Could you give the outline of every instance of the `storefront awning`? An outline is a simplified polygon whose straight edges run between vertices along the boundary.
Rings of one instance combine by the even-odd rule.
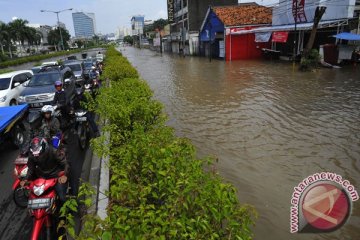
[[[293,31],[295,28],[295,24],[291,24],[287,25],[281,25],[266,27],[261,27],[249,30],[242,30],[234,32],[231,32],[232,35],[236,35],[253,33],[262,32],[286,31]],[[335,27],[348,24],[348,20],[346,19],[344,20],[335,20],[323,21],[319,23],[318,28],[322,28]],[[311,30],[313,26],[313,22],[309,22],[311,23],[300,23],[296,25],[296,29],[299,30]]]
[[[349,40],[356,41],[360,41],[360,36],[359,34],[355,34],[347,32],[343,32],[333,36],[334,37],[338,39]]]

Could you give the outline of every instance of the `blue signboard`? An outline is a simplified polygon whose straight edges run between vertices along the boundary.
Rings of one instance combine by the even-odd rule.
[[[211,41],[213,41],[215,39],[216,33],[223,33],[224,31],[224,25],[213,11],[211,11],[207,18],[206,23],[200,34],[200,41],[209,41],[211,35]]]

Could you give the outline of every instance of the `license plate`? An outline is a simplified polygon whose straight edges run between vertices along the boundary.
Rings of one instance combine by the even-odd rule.
[[[37,199],[32,199],[28,201],[28,208],[31,209],[35,209],[48,208],[50,207],[52,202],[50,198],[41,198]]]
[[[42,107],[43,105],[43,103],[32,103],[31,106],[35,108]]]
[[[87,121],[87,118],[85,117],[77,117],[76,120],[78,122],[83,122]]]

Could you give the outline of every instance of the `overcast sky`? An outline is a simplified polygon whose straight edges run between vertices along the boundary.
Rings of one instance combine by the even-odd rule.
[[[73,8],[73,11],[78,11],[91,12],[95,13],[97,31],[103,33],[103,34],[115,32],[116,28],[122,26],[129,27],[131,17],[138,14],[145,15],[145,19],[150,19],[167,18],[167,11],[166,0],[0,0],[0,21],[7,22],[11,21],[13,17],[16,17],[28,20],[31,23],[36,23],[50,25],[55,25],[57,21],[55,13],[40,13],[41,9],[57,11],[69,8]],[[74,35],[72,16],[70,11],[59,13],[60,21],[66,24],[67,29],[69,30],[71,35]],[[277,0],[256,0],[259,4],[266,5],[279,1]],[[241,2],[249,2],[245,0],[241,0]]]

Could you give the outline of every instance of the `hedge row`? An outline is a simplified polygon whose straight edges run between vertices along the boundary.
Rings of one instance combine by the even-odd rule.
[[[162,104],[153,99],[153,93],[145,81],[139,79],[138,73],[131,65],[114,47],[107,49],[104,75],[110,80],[110,87],[103,88],[97,98],[97,106],[96,111],[102,119],[106,119],[109,123],[103,128],[103,132],[109,132],[111,137],[108,143],[104,138],[99,138],[93,141],[93,148],[98,155],[108,155],[110,159],[110,171],[111,175],[109,197],[108,218],[100,224],[96,221],[87,220],[81,232],[79,239],[145,239],[251,239],[252,235],[251,231],[256,215],[254,208],[248,205],[240,205],[237,198],[235,189],[232,185],[225,183],[215,171],[203,171],[211,168],[211,159],[197,159],[193,145],[188,140],[176,137],[172,128],[165,125],[166,117],[163,112]]]

